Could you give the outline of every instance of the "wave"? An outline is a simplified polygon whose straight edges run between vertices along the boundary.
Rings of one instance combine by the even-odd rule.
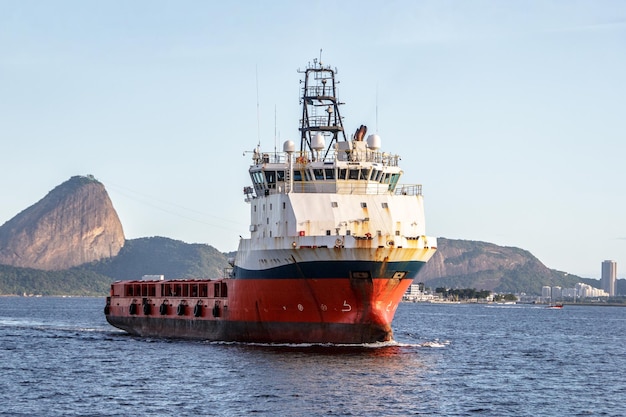
[[[298,349],[306,350],[309,349],[350,349],[373,350],[395,348],[444,348],[451,344],[449,340],[442,341],[436,340],[419,343],[409,343],[396,341],[394,340],[382,342],[355,344],[316,343],[270,343],[248,342],[209,341],[202,342],[213,345],[225,345],[244,346],[266,348],[275,348]]]
[[[90,326],[73,325],[65,323],[51,323],[38,320],[18,319],[2,318],[0,321],[0,328],[4,327],[8,328],[25,329],[29,330],[50,331],[75,332],[109,333],[111,332],[111,328],[107,326],[96,327]]]

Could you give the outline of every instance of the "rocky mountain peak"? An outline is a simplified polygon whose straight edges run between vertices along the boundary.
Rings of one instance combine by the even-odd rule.
[[[98,181],[92,176],[75,176],[53,189],[41,200],[20,213],[0,227],[0,264],[47,270],[61,270],[86,263],[116,256],[124,245],[125,239],[121,223],[103,184]]]

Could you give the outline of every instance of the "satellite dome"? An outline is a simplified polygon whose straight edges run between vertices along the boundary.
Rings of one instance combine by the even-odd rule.
[[[312,148],[317,151],[322,151],[325,147],[325,140],[323,134],[319,133],[313,138],[312,143]]]
[[[377,150],[380,149],[381,145],[381,140],[380,136],[376,134],[373,134],[368,136],[367,141],[368,147],[373,150]]]
[[[283,147],[283,151],[287,153],[291,153],[295,152],[295,145],[293,141],[289,140],[288,140],[284,142]]]

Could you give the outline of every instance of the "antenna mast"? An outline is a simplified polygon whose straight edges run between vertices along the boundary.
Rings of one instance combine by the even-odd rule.
[[[313,64],[309,64],[305,70],[299,72],[305,74],[303,83],[301,100],[302,110],[302,116],[300,129],[301,135],[301,151],[313,151],[312,142],[315,135],[321,134],[330,139],[327,146],[326,155],[333,148],[334,142],[339,141],[339,134],[346,141],[342,118],[339,111],[339,106],[343,104],[337,98],[335,75],[337,71],[328,67],[324,67],[320,61],[314,59]]]
[[[257,112],[257,133],[258,145],[260,148],[260,113],[259,96],[259,92],[258,71],[258,65],[259,64],[255,65],[256,86]]]

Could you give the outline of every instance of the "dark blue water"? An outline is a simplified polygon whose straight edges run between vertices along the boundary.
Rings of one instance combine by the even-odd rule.
[[[374,347],[300,346],[264,346],[134,338],[109,326],[102,315],[104,299],[76,298],[32,298],[0,297],[0,416],[159,416],[163,415],[224,416],[413,416],[626,416],[626,308],[567,306],[561,311],[529,306],[508,306],[401,304],[394,323],[396,344]]]

